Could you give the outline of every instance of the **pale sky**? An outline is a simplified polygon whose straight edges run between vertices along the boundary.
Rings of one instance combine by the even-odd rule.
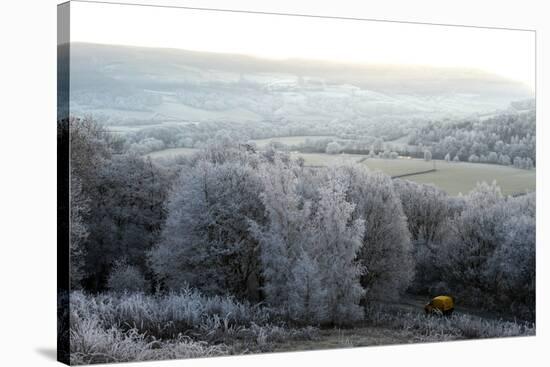
[[[211,11],[93,3],[71,2],[71,41],[151,47],[174,48],[201,51],[242,54],[265,58],[280,59],[295,58],[378,64],[427,65],[442,67],[463,67],[480,69],[522,82],[534,90],[535,80],[535,32],[525,31],[411,24],[401,23],[334,19]]]

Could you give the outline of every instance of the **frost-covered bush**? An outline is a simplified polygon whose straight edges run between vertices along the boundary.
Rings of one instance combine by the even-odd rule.
[[[125,262],[118,262],[113,268],[107,280],[107,288],[112,291],[121,292],[132,292],[147,291],[149,287],[148,282],[137,267],[130,265]]]
[[[249,326],[253,323],[261,325],[275,322],[278,318],[276,312],[267,308],[239,302],[232,297],[216,296],[206,296],[195,290],[184,289],[179,292],[175,292],[157,296],[140,293],[117,293],[101,294],[94,296],[79,292],[73,292],[70,298],[71,312],[85,319],[97,316],[103,325],[116,326],[121,328],[136,327],[140,333],[145,333],[161,338],[174,338],[180,333],[193,331],[198,332],[217,320],[228,326]]]
[[[71,360],[73,364],[99,363],[182,358],[203,357],[255,350],[262,351],[269,351],[272,343],[296,339],[309,340],[317,337],[318,329],[310,327],[300,328],[290,328],[280,321],[279,314],[268,308],[241,303],[230,297],[207,297],[194,290],[186,289],[179,292],[156,296],[146,295],[142,293],[118,293],[91,295],[77,291],[72,293],[70,299],[70,332]]]
[[[288,328],[288,327],[269,324],[263,326],[255,324],[253,324],[248,328],[241,329],[241,335],[249,333],[253,336],[253,340],[260,348],[264,349],[273,343],[277,343],[288,342],[294,340],[317,340],[319,329],[310,326],[301,328]]]
[[[83,317],[74,311],[71,315],[70,346],[70,359],[71,365],[79,365],[101,363],[114,363],[136,361],[207,357],[227,354],[229,350],[223,345],[209,345],[203,341],[195,341],[188,337],[181,335],[166,341],[158,339],[145,333],[140,333],[136,327],[125,330],[116,326],[103,325],[97,315],[89,315]]]

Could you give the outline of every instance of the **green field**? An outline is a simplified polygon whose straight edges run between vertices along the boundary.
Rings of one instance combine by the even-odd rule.
[[[419,159],[400,158],[396,159],[388,159],[368,158],[362,155],[341,154],[337,155],[319,154],[293,153],[294,158],[303,157],[307,166],[326,166],[357,162],[364,164],[373,171],[380,171],[391,176],[395,176],[434,169],[434,164],[437,171],[409,176],[403,178],[414,182],[432,184],[444,190],[452,195],[468,192],[475,187],[477,182],[489,182],[496,181],[501,188],[504,194],[515,194],[530,191],[535,191],[536,183],[536,170],[525,170],[507,166],[461,162],[455,163],[438,160],[429,162]]]
[[[429,162],[419,159],[400,158],[396,159],[387,159],[369,158],[365,155],[345,154],[332,155],[321,153],[303,153],[293,152],[289,154],[294,158],[303,158],[306,166],[320,167],[353,163],[365,164],[371,171],[380,171],[391,176],[396,176],[430,170],[435,167],[437,171],[408,176],[403,178],[414,182],[432,184],[444,190],[451,195],[465,194],[475,187],[478,182],[484,181],[490,183],[495,180],[505,194],[514,194],[535,191],[536,183],[536,170],[525,170],[507,166],[461,162],[447,162],[439,160]],[[191,155],[198,150],[193,148],[172,148],[147,154],[152,159]],[[307,137],[295,137],[296,142]],[[277,139],[293,139],[291,138],[273,138]]]
[[[496,181],[504,194],[515,194],[535,191],[536,185],[536,171],[519,169],[513,167],[497,165],[469,163],[464,162],[454,163],[450,163],[443,161],[438,161],[436,166],[437,171],[419,175],[406,177],[408,179],[420,183],[426,183],[433,184],[443,189],[450,194],[455,195],[461,192],[466,193],[474,187],[477,182],[483,181],[488,182]]]
[[[303,144],[307,140],[316,140],[329,138],[337,140],[338,138],[334,136],[329,136],[318,135],[314,136],[296,136],[282,137],[278,137],[263,139],[256,139],[251,141],[255,142],[258,148],[263,148],[267,146],[272,142],[276,142],[290,146]]]

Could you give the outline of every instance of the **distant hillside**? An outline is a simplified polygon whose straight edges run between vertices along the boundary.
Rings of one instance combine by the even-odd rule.
[[[477,70],[407,66],[369,65],[335,63],[307,60],[286,60],[280,61],[254,58],[249,56],[188,51],[184,50],[144,48],[73,43],[71,47],[71,108],[74,113],[92,113],[110,121],[128,124],[179,120],[200,121],[317,121],[328,122],[335,119],[354,121],[383,117],[423,117],[460,116],[506,108],[511,101],[529,98],[533,96],[527,87],[519,83]]]

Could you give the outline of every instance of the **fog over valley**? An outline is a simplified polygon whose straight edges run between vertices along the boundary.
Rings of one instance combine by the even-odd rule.
[[[255,58],[250,56],[168,49],[143,48],[82,43],[71,43],[71,113],[77,115],[91,114],[99,121],[112,125],[126,125],[181,121],[205,122],[209,121],[262,122],[313,122],[321,124],[338,121],[358,123],[390,118],[409,119],[455,118],[487,114],[508,108],[510,102],[534,97],[533,92],[524,84],[476,69],[397,65],[375,65],[292,59],[280,60]]]

